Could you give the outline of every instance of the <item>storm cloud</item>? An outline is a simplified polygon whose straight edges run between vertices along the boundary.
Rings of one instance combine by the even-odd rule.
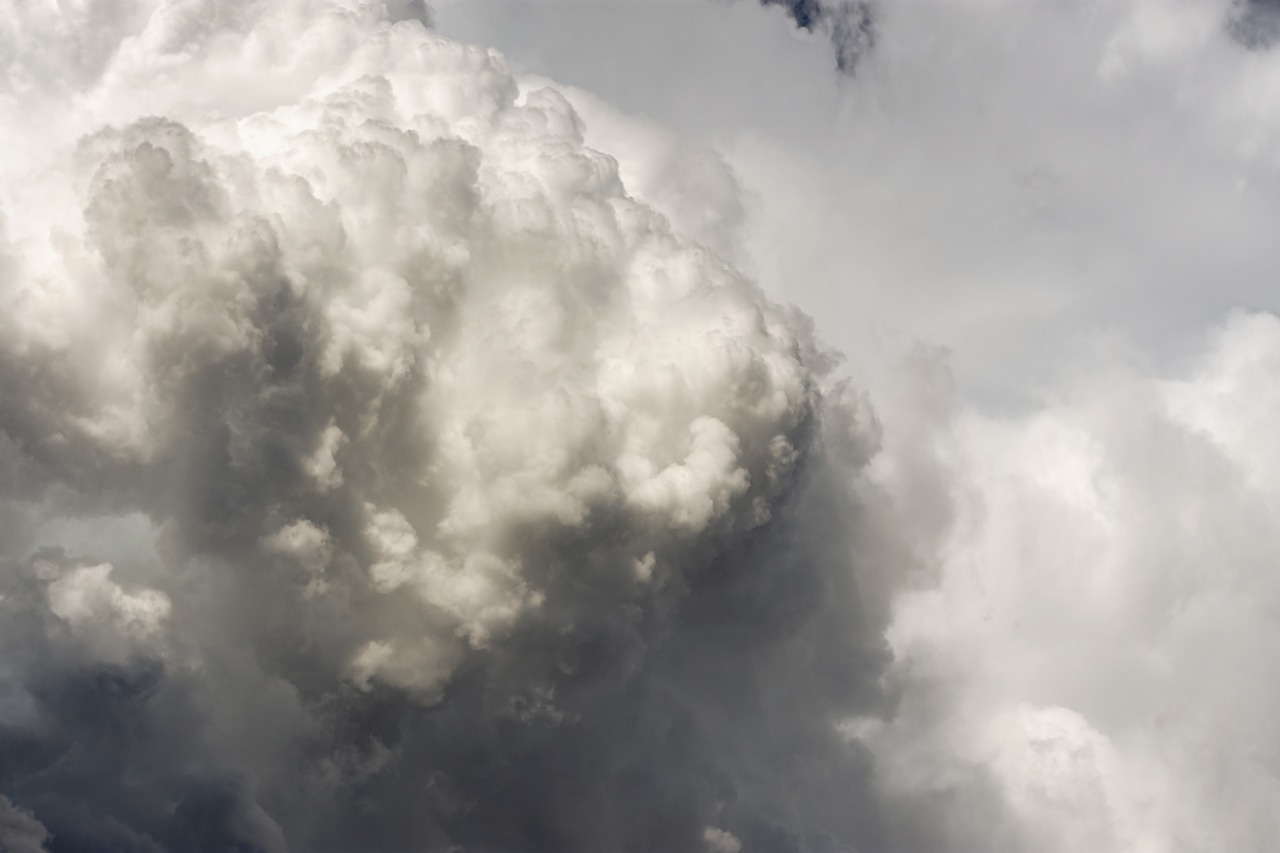
[[[1273,850],[1280,839],[1275,670],[1280,333],[1274,297],[1274,56],[1265,39],[1267,4],[1129,2],[1075,12],[1057,4],[769,3],[633,5],[627,27],[575,4],[568,11],[487,3],[122,1],[0,6],[0,472],[0,849],[16,851],[699,851],[703,853]],[[576,20],[566,85],[548,79],[527,46],[558,26]],[[498,51],[446,37],[452,26],[511,44],[516,74]],[[639,41],[652,56],[649,76],[613,68]],[[796,26],[836,41],[840,75]]]
[[[177,3],[9,13],[7,44],[24,46],[7,72],[6,143],[30,156],[6,169],[2,397],[5,547],[0,629],[4,647],[0,788],[26,811],[7,807],[8,845],[67,850],[833,850],[884,839],[867,752],[832,723],[885,709],[883,621],[862,613],[846,517],[857,511],[852,475],[875,453],[876,423],[864,400],[829,375],[834,359],[812,339],[810,325],[626,192],[613,159],[584,145],[582,120],[556,90],[521,91],[496,53],[444,39],[399,6]]]

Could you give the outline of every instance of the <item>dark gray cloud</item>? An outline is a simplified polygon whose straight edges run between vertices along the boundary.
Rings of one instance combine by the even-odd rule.
[[[764,5],[785,7],[797,26],[811,32],[823,32],[829,35],[834,49],[837,68],[843,73],[854,74],[861,60],[875,47],[877,26],[876,5],[870,0],[760,0]]]
[[[1250,49],[1259,50],[1272,48],[1280,37],[1280,3],[1275,0],[1243,0],[1234,4],[1228,16],[1228,31],[1242,45]]]

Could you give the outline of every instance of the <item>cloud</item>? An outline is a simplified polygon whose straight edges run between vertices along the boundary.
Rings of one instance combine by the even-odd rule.
[[[808,68],[781,62],[776,86],[816,102],[802,117],[773,110],[701,137],[719,151],[757,202],[749,207],[745,240],[756,259],[751,268],[772,292],[795,300],[818,318],[820,333],[848,355],[855,369],[876,359],[877,342],[920,339],[949,348],[962,389],[989,405],[1018,406],[1033,402],[1037,389],[1059,380],[1104,337],[1128,342],[1160,364],[1189,357],[1196,337],[1236,306],[1277,310],[1268,272],[1277,262],[1269,224],[1276,220],[1268,142],[1276,130],[1269,97],[1278,55],[1273,51],[1247,50],[1230,36],[1231,4],[1134,3],[1068,10],[1045,2],[1006,7],[958,3],[885,3],[878,21],[880,40],[855,79],[837,86]],[[675,111],[649,113],[699,133]]]
[[[44,845],[48,838],[48,832],[30,813],[14,805],[6,798],[0,796],[0,849],[14,853],[37,853],[46,849]]]
[[[599,851],[1271,850],[1276,846],[1274,537],[1279,320],[1269,311],[1272,55],[1238,33],[1256,6],[1124,3],[1086,14],[1049,4],[877,4],[856,76],[836,79],[775,7],[690,3],[684,16],[635,9],[564,63],[589,77],[591,50],[611,61],[667,26],[712,34],[703,66],[673,48],[669,80],[633,74],[606,98],[510,70],[501,55],[433,32],[471,13],[404,3],[231,4],[187,0],[4,9],[0,187],[0,647],[0,847],[37,850],[420,849]],[[697,141],[633,115],[637,91],[650,99]],[[741,269],[815,309],[816,321],[777,303]],[[815,329],[853,350],[850,384]]]
[[[41,531],[3,557],[0,789],[50,828],[54,850],[515,849],[827,849],[882,837],[866,750],[843,739],[831,721],[883,705],[884,639],[854,607],[859,587],[840,517],[857,505],[849,477],[874,453],[875,426],[864,401],[838,384],[810,330],[707,246],[732,246],[731,219],[665,215],[629,196],[614,159],[585,145],[583,119],[555,89],[520,89],[497,53],[442,38],[398,5],[236,6],[187,0],[80,14],[10,10],[9,32],[44,40],[7,68],[4,134],[28,159],[5,172],[5,303],[0,361],[7,525]],[[69,59],[91,27],[100,56]],[[668,209],[689,212],[693,202],[668,188]]]
[[[860,607],[887,632],[895,660],[884,677],[895,711],[844,721],[845,732],[874,753],[882,821],[906,823],[881,849],[1000,850],[1270,850],[1276,844],[1274,742],[1267,725],[1277,693],[1269,668],[1274,455],[1266,438],[1274,430],[1275,266],[1271,100],[1277,53],[1241,35],[1240,21],[1262,22],[1265,5],[1133,3],[1074,9],[1054,4],[882,4],[876,44],[852,80],[795,60],[792,38],[771,26],[770,9],[673,18],[708,46],[706,75],[725,93],[691,116],[670,73],[628,59],[655,94],[643,104],[648,123],[593,106],[632,97],[584,52],[555,62],[594,95],[568,91],[598,141],[654,137],[653,120],[669,123],[742,189],[733,256],[773,293],[798,300],[851,356],[847,368],[869,392],[882,435],[857,514],[846,520],[860,567]],[[664,144],[611,146],[630,185],[661,203],[663,171],[691,158]],[[761,55],[774,59],[753,113],[737,110],[733,81],[750,80]],[[486,32],[521,68],[544,71],[520,36],[496,24]],[[596,30],[594,50],[628,57],[629,38]],[[741,56],[718,49],[737,40]]]
[[[835,53],[836,67],[842,73],[853,74],[864,55],[874,48],[876,37],[876,7],[868,0],[760,0],[765,5],[783,6],[799,27],[809,31],[821,30],[829,33]]]
[[[1056,4],[888,3],[877,6],[877,43],[852,79],[833,74],[813,39],[797,35],[783,8],[750,3],[540,4],[536,14],[490,0],[441,5],[436,20],[443,31],[495,44],[521,74],[545,75],[587,91],[627,114],[661,123],[688,148],[722,161],[743,191],[741,254],[734,259],[776,298],[794,301],[815,317],[820,335],[846,355],[860,385],[875,390],[881,351],[919,340],[949,349],[961,392],[988,405],[1018,408],[1085,359],[1101,338],[1125,341],[1161,365],[1190,357],[1197,337],[1237,306],[1277,311],[1269,271],[1275,267],[1271,96],[1278,53],[1247,49],[1230,35],[1236,5],[1127,2],[1097,8]],[[609,149],[633,175],[653,148],[623,145]],[[595,118],[587,131],[605,139]]]
[[[1105,372],[1088,371],[1037,410],[1009,419],[965,407],[942,417],[942,428],[925,448],[941,469],[953,519],[935,537],[930,572],[897,600],[888,635],[903,703],[890,721],[850,721],[846,730],[872,747],[889,788],[928,790],[962,804],[993,788],[1008,811],[1005,825],[965,826],[958,815],[949,831],[957,849],[1154,850],[1268,849],[1276,841],[1273,715],[1277,698],[1269,652],[1275,632],[1274,526],[1268,523],[1280,499],[1274,454],[1263,445],[1274,429],[1275,365],[1280,353],[1280,320],[1270,313],[1235,314],[1211,336],[1204,354],[1180,377],[1153,377],[1120,362]],[[887,444],[876,477],[889,492],[911,496],[895,467],[900,451]]]
[[[1228,22],[1229,32],[1243,45],[1252,49],[1267,49],[1273,46],[1280,32],[1280,8],[1271,0],[1249,0],[1235,4]]]

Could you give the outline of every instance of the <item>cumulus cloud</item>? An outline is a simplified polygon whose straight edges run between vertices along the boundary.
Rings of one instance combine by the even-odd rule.
[[[1277,700],[1269,651],[1275,634],[1274,517],[1280,498],[1274,455],[1259,444],[1275,430],[1275,365],[1280,353],[1280,321],[1272,314],[1237,314],[1217,331],[1196,367],[1176,378],[1153,378],[1123,366],[1079,382],[1036,411],[1011,419],[963,411],[942,454],[955,520],[937,541],[936,577],[900,598],[889,633],[904,702],[892,722],[851,721],[848,731],[873,746],[889,786],[963,793],[975,785],[994,786],[1012,813],[1004,849],[1079,850],[1269,849],[1277,841],[1275,743],[1271,723]]]
[[[628,35],[591,31],[643,73],[653,95],[642,109],[693,138],[745,189],[738,259],[771,289],[813,310],[820,329],[853,355],[848,367],[870,391],[883,436],[852,525],[863,558],[860,604],[884,626],[895,657],[885,681],[898,703],[892,715],[846,719],[841,727],[875,754],[878,787],[897,796],[883,813],[904,816],[915,832],[903,850],[1270,850],[1276,846],[1274,742],[1267,724],[1278,692],[1269,671],[1275,495],[1273,452],[1276,230],[1273,12],[1267,2],[1161,3],[883,3],[876,8],[876,43],[853,77],[840,79],[806,62],[766,8],[753,17],[719,4],[715,16],[651,14],[707,46],[704,77],[725,93],[696,115],[686,108],[676,74],[630,59]],[[553,65],[598,97],[621,102],[635,97],[582,51]],[[658,175],[673,156],[659,145],[618,149],[623,174]],[[546,69],[520,33],[497,24],[474,30],[502,45],[519,67]],[[637,137],[636,120],[600,112],[588,136]],[[738,108],[734,80],[753,82],[755,112]],[[760,55],[771,58],[769,79],[753,77]]]
[[[855,507],[848,477],[874,452],[875,424],[859,397],[841,390],[810,330],[715,253],[716,218],[669,217],[629,195],[614,159],[584,144],[584,120],[555,89],[520,89],[497,53],[442,38],[401,4],[237,5],[187,0],[86,10],[7,9],[7,38],[32,43],[6,69],[4,138],[27,157],[5,168],[2,399],[7,525],[40,531],[5,554],[0,789],[51,831],[53,850],[518,849],[826,849],[880,837],[866,750],[844,739],[831,722],[882,705],[883,639],[856,610],[857,580],[839,517]],[[690,211],[689,198],[668,194],[669,210]]]
[[[0,847],[13,850],[779,851],[1274,850],[1279,828],[1273,530],[1279,508],[1280,325],[1269,294],[1274,56],[1265,49],[1265,4],[689,4],[633,7],[631,27],[574,5],[567,20],[611,20],[593,49],[616,66],[614,50],[671,30],[717,37],[693,42],[717,60],[668,63],[680,86],[628,72],[620,90],[597,93],[511,73],[504,59],[431,30],[485,15],[443,3],[226,4],[207,0],[0,6]],[[838,35],[842,9],[864,37],[855,76],[834,76],[793,23]],[[857,356],[843,380],[817,329]],[[496,16],[494,40],[545,36]],[[779,305],[742,268],[774,294],[801,298],[817,321]],[[751,93],[703,99],[697,86]]]

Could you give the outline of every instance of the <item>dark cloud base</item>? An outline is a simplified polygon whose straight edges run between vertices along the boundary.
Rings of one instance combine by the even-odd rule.
[[[37,726],[0,728],[0,788],[31,811],[0,815],[0,837],[13,852],[37,850],[47,828],[51,853],[186,851],[520,851],[524,853],[590,853],[601,850],[702,851],[710,824],[735,834],[744,850],[777,853],[893,849],[871,786],[871,760],[859,745],[837,735],[829,721],[848,714],[881,714],[887,706],[881,680],[888,659],[876,624],[850,617],[845,602],[859,598],[838,535],[858,508],[821,466],[779,508],[779,519],[709,563],[668,618],[655,613],[632,625],[601,610],[573,626],[533,621],[519,628],[502,655],[479,655],[464,667],[437,706],[422,708],[394,690],[342,691],[317,697],[310,728],[282,746],[291,759],[271,778],[252,779],[233,765],[220,767],[204,710],[210,688],[243,692],[224,671],[217,685],[168,670],[160,660],[141,657],[118,664],[86,662],[42,639],[59,629],[47,619],[7,625],[4,640],[36,662],[18,686],[33,698]],[[39,594],[30,564],[6,566],[8,600]],[[322,780],[341,766],[344,777],[335,788]],[[263,723],[247,710],[242,725]],[[537,699],[555,694],[555,708]]]

